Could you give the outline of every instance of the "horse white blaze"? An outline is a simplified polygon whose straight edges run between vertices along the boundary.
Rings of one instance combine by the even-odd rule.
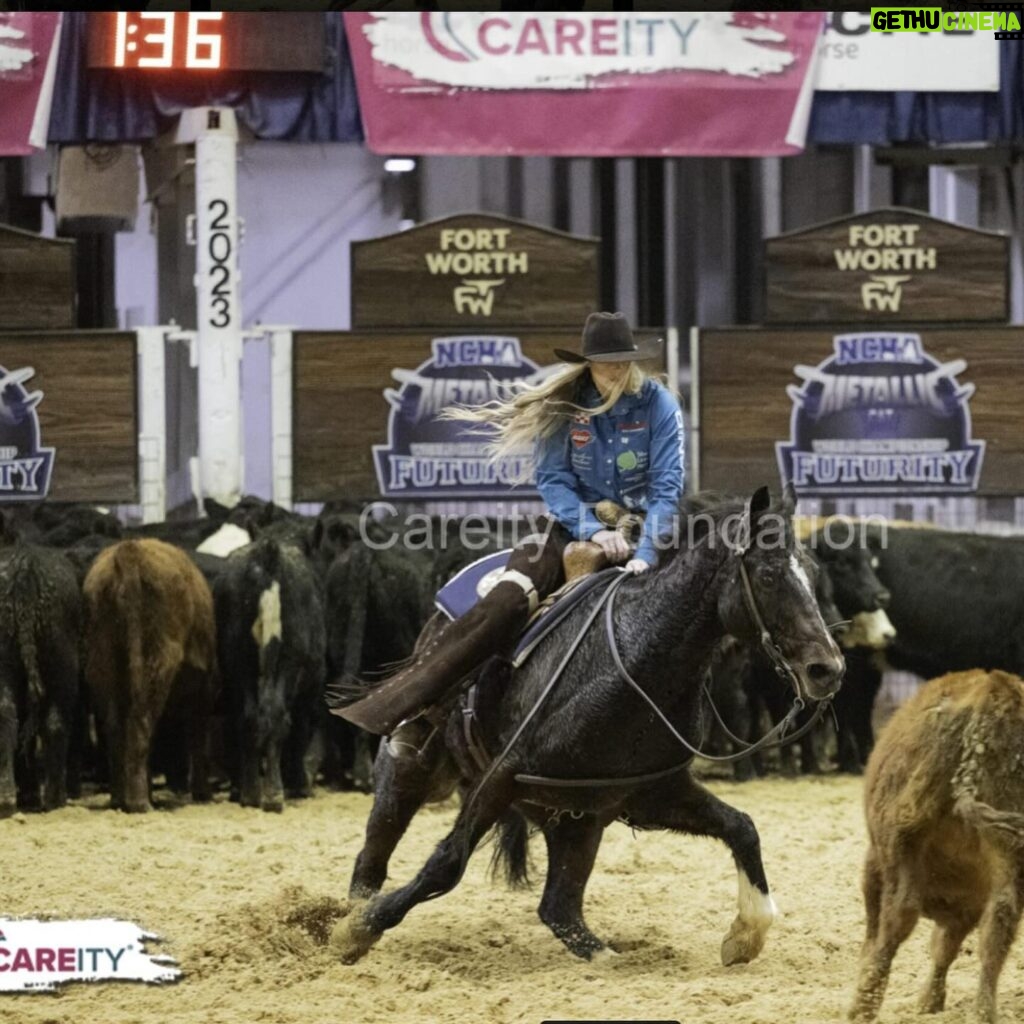
[[[738,867],[738,903],[739,917],[744,923],[761,934],[766,933],[778,914],[777,908],[770,894],[763,893],[751,882],[743,869]]]
[[[809,595],[813,597],[814,595],[812,586],[806,572],[795,555],[791,555],[789,562],[792,571]]]

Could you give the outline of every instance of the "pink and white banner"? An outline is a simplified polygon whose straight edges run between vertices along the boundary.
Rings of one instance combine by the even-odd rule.
[[[60,19],[60,13],[0,12],[0,156],[28,155],[36,148],[45,148],[55,73]]]
[[[813,89],[817,45],[823,26],[823,12],[484,13],[480,12],[345,13],[367,143],[378,153],[507,155],[622,156],[651,155],[785,155],[803,148]]]

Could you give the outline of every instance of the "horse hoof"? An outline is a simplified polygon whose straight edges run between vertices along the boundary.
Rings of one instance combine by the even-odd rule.
[[[607,946],[604,947],[596,950],[591,954],[591,962],[596,964],[605,963],[609,963],[621,955],[616,951]]]
[[[374,930],[365,920],[365,903],[360,909],[355,909],[346,917],[336,923],[329,940],[329,946],[344,964],[353,964],[363,957],[379,939],[382,933]]]
[[[736,964],[747,963],[756,958],[763,948],[765,940],[765,933],[742,922],[736,920],[722,943],[721,952],[723,966],[732,966]]]

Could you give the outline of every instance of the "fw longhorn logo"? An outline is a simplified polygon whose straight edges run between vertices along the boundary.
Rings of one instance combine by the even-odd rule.
[[[874,275],[871,280],[861,286],[862,304],[867,311],[872,309],[880,311],[899,312],[902,296],[902,284],[912,279],[908,276]]]
[[[492,315],[497,287],[505,283],[505,278],[492,280],[465,280],[461,286],[456,286],[453,290],[453,299],[456,311],[472,315],[488,317]]]

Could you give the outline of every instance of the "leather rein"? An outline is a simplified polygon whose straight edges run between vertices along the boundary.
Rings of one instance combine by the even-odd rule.
[[[726,727],[712,701],[705,680],[703,690],[715,717],[732,742],[743,748],[730,755],[710,755],[689,743],[678,731],[628,671],[623,663],[614,631],[614,607],[616,594],[623,583],[632,575],[619,567],[603,571],[610,576],[614,575],[567,650],[544,689],[499,755],[493,760],[473,793],[474,797],[509,754],[552,691],[603,608],[606,641],[618,674],[646,703],[675,739],[689,753],[685,760],[667,769],[634,777],[583,779],[560,779],[521,773],[514,775],[519,783],[564,788],[585,788],[627,786],[648,783],[681,771],[697,756],[715,763],[730,764],[763,750],[776,748],[797,741],[818,723],[830,702],[825,700],[819,702],[810,720],[792,734],[789,730],[806,704],[799,678],[775,641],[760,612],[744,559],[750,548],[750,532],[748,528],[746,542],[734,548],[738,563],[746,608],[757,631],[762,649],[773,665],[777,674],[790,682],[796,695],[792,707],[782,720],[757,741],[748,744],[734,736]]]

